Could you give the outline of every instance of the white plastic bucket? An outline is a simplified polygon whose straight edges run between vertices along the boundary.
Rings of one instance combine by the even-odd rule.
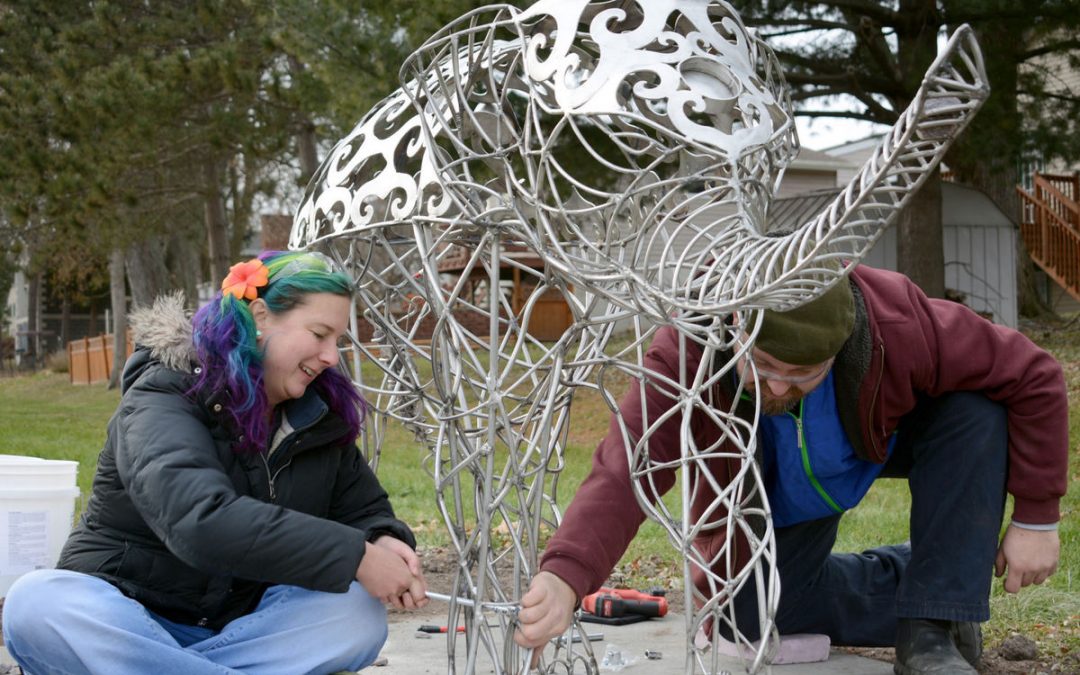
[[[4,597],[10,587],[19,576],[33,570],[54,567],[63,545],[71,530],[73,520],[75,501],[79,494],[76,480],[78,463],[73,461],[53,460],[13,455],[0,455],[0,597]]]

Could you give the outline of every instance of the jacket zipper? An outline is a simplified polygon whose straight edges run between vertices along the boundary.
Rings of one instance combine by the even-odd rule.
[[[874,413],[875,409],[878,404],[878,396],[883,378],[884,364],[884,343],[879,343],[878,348],[880,355],[880,364],[869,408],[866,428],[870,430],[870,441],[873,454],[875,460],[880,458],[880,453],[877,445],[876,438],[877,431],[874,426]]]
[[[277,474],[272,474],[269,465],[268,460],[265,454],[260,454],[265,468],[268,480],[270,499],[273,502],[276,498],[276,492],[274,480]]]
[[[276,470],[272,472],[269,463],[269,459],[265,453],[260,453],[267,475],[271,502],[276,501],[276,490],[275,481],[277,476],[286,468],[291,465],[292,457]],[[297,440],[294,436],[304,430],[309,429],[319,422],[326,414],[325,409],[317,418],[310,423],[304,426],[303,429],[294,429],[292,434],[286,439],[289,443],[289,448],[279,446],[275,452],[275,454],[292,450],[292,446],[296,444]]]
[[[840,507],[819,482],[812,470],[808,452],[808,446],[805,439],[803,421],[802,419],[804,410],[803,401],[800,399],[798,415],[790,412],[786,413],[795,419],[798,442],[804,472],[811,484],[822,499],[837,513],[842,513],[844,509]]]
[[[276,470],[273,474],[270,480],[271,487],[273,495],[277,477],[283,470],[291,465],[292,459],[291,456],[288,461]]]
[[[272,471],[269,465],[269,461],[265,454],[261,455],[267,475],[271,501],[276,500],[276,478],[282,471],[290,466],[293,459],[293,457],[289,457],[289,459],[276,470]]]

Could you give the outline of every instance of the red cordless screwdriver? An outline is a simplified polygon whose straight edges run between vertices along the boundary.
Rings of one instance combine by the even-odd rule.
[[[596,592],[585,597],[582,602],[582,606],[585,611],[598,617],[616,617],[632,614],[649,617],[664,617],[669,609],[666,598],[637,591],[626,589],[601,588]]]
[[[427,625],[421,625],[417,630],[423,633],[428,633],[432,634],[445,633],[449,632],[447,626]],[[457,632],[465,632],[465,626],[458,626],[456,629]]]

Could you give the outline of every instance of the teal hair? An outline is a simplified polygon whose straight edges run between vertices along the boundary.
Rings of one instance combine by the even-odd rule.
[[[255,323],[247,301],[219,291],[213,300],[198,311],[193,319],[194,343],[202,368],[194,389],[200,391],[223,392],[226,397],[228,411],[242,436],[241,451],[260,452],[265,448],[269,432],[266,422],[269,405],[263,385],[262,353],[257,345]],[[263,299],[271,313],[278,314],[290,311],[303,303],[309,294],[326,293],[352,298],[353,283],[332,260],[319,253],[268,251],[258,257],[268,269],[268,283],[258,289],[257,297]],[[338,369],[326,369],[311,383],[333,412],[346,421],[353,440],[359,432],[363,417],[363,401],[350,380]]]

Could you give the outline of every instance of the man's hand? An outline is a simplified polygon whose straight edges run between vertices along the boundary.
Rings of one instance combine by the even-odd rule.
[[[540,572],[533,579],[527,592],[521,599],[521,609],[518,616],[519,625],[514,635],[515,642],[525,648],[542,649],[550,640],[566,631],[571,622],[577,600],[575,592],[569,585],[557,576],[549,572]],[[534,666],[539,653],[534,654]]]
[[[1010,525],[1007,529],[997,553],[995,564],[995,576],[1000,577],[1005,573],[1004,588],[1008,593],[1016,593],[1023,587],[1033,584],[1041,584],[1056,571],[1060,550],[1059,536],[1056,530],[1030,530]]]
[[[428,603],[426,586],[419,558],[407,544],[391,536],[385,535],[367,543],[365,554],[356,573],[356,578],[374,597],[399,609],[411,609],[423,607]]]

